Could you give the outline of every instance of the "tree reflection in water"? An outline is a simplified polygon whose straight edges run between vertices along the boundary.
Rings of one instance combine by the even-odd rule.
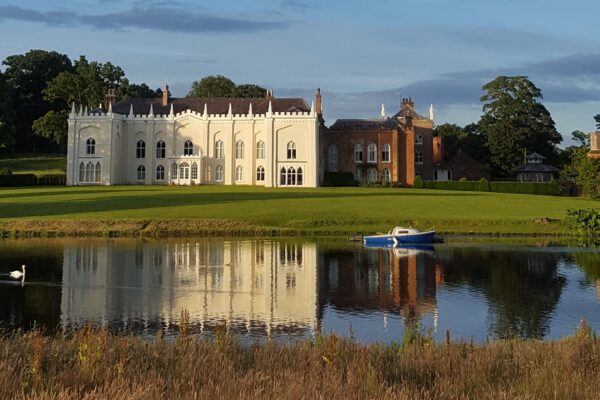
[[[490,333],[495,338],[532,338],[541,339],[547,335],[549,327],[549,319],[559,300],[567,279],[558,274],[558,262],[562,257],[560,253],[528,251],[508,251],[501,249],[453,248],[440,255],[445,268],[446,281],[450,284],[465,284],[482,292],[488,300]]]

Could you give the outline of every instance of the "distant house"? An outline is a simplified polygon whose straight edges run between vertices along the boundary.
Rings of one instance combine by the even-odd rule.
[[[320,112],[300,98],[275,98],[270,90],[265,98],[170,98],[167,85],[163,90],[161,98],[135,98],[117,102],[114,89],[108,89],[103,109],[81,109],[77,114],[74,103],[68,122],[67,185],[163,184],[181,185],[204,184],[229,185],[252,185],[270,187],[316,187],[318,183],[318,141]],[[316,99],[320,108],[320,92]]]
[[[433,113],[431,108],[427,117],[416,112],[412,97],[401,100],[400,110],[391,117],[386,116],[384,107],[379,118],[369,119],[338,119],[328,128],[321,129],[320,135],[320,165],[324,173],[344,172],[353,174],[356,181],[367,184],[386,183],[394,185],[409,186],[413,184],[415,176],[420,176],[425,180],[432,180],[435,155],[435,142],[433,135]]]
[[[515,169],[517,181],[522,182],[548,182],[554,179],[559,174],[559,169],[550,165],[544,164],[545,157],[544,156],[534,152],[534,153],[527,155],[525,164]]]
[[[471,157],[460,148],[456,154],[450,161],[436,164],[434,171],[434,180],[440,181],[457,180],[464,178],[468,180],[478,180],[484,177],[488,178],[488,166],[479,162]]]
[[[600,159],[600,132],[592,132],[594,133],[590,133],[590,150],[588,154],[589,157],[595,159]]]

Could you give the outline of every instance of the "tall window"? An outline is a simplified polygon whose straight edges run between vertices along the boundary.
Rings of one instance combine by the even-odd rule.
[[[376,183],[377,181],[378,176],[377,171],[375,168],[370,168],[367,172],[367,182],[370,183]]]
[[[211,182],[212,180],[212,170],[211,166],[209,166],[207,167],[206,178],[207,182]]]
[[[236,169],[236,181],[238,182],[243,180],[243,167],[241,166],[237,166]]]
[[[388,144],[383,144],[382,149],[382,162],[390,162],[390,145]]]
[[[295,185],[296,183],[296,173],[295,168],[291,167],[290,167],[287,172],[287,185]]]
[[[215,169],[215,181],[218,182],[222,182],[223,180],[223,168],[221,165],[217,165],[217,166]]]
[[[164,168],[162,165],[158,165],[156,169],[156,179],[157,181],[161,181],[164,180]]]
[[[423,153],[421,149],[417,149],[415,152],[415,163],[418,164],[423,164]]]
[[[354,162],[358,163],[363,161],[363,154],[362,145],[360,144],[356,144],[354,148]]]
[[[88,138],[86,142],[86,154],[91,155],[95,154],[95,139],[92,138]]]
[[[139,165],[137,169],[137,181],[145,181],[145,166],[141,165]]]
[[[424,144],[423,143],[423,139],[422,134],[418,133],[415,136],[415,144],[420,145]]]
[[[171,179],[177,179],[177,174],[178,170],[177,165],[175,162],[171,165]]]
[[[259,181],[264,181],[265,179],[265,171],[264,167],[260,166],[257,169],[257,176],[256,180]]]
[[[331,144],[328,149],[328,171],[335,172],[337,171],[338,157],[338,150],[336,145],[335,144]]]
[[[296,146],[294,142],[293,141],[289,141],[287,145],[287,159],[296,159]]]
[[[81,161],[79,168],[79,182],[85,182],[85,164],[82,162]]]
[[[362,170],[360,166],[357,166],[355,170],[355,180],[358,182],[362,182]]]
[[[94,178],[94,166],[92,162],[88,162],[86,166],[86,171],[85,173],[86,177],[85,181],[88,182],[93,182]]]
[[[301,167],[299,167],[297,173],[297,185],[302,186],[303,184],[303,171]]]
[[[389,183],[391,180],[390,174],[390,170],[386,168],[385,168],[382,173],[382,183]]]
[[[164,141],[161,140],[157,142],[156,149],[156,158],[158,159],[162,159],[166,157],[166,146]]]
[[[101,180],[101,166],[100,162],[97,162],[95,168],[95,182],[99,183]]]
[[[193,162],[191,168],[191,179],[198,179],[198,167],[197,163]]]
[[[265,144],[263,141],[259,141],[257,144],[257,153],[256,158],[259,159],[265,159]]]
[[[244,142],[240,140],[236,142],[236,149],[235,156],[236,154],[236,159],[243,159],[244,157]]]
[[[223,159],[224,157],[224,146],[222,141],[220,140],[218,140],[215,144],[215,158],[218,159]]]
[[[185,179],[185,180],[189,179],[189,164],[186,162],[184,162],[180,164],[179,171],[179,179]]]
[[[370,143],[367,147],[368,156],[367,161],[367,162],[372,163],[378,162],[377,161],[377,148],[376,144],[372,143]]]
[[[141,159],[145,158],[145,142],[142,140],[138,140],[136,148],[136,158]]]
[[[282,167],[280,171],[280,184],[281,186],[285,186],[286,184],[286,169]]]
[[[188,140],[184,143],[184,156],[188,155],[188,156],[193,154],[193,145],[192,141]]]

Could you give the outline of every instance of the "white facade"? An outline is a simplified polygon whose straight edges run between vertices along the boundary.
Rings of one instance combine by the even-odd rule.
[[[227,114],[208,114],[206,102],[203,112],[188,110],[174,113],[172,103],[168,115],[154,115],[152,104],[146,115],[133,114],[133,105],[129,113],[115,113],[111,105],[106,113],[101,110],[70,112],[68,123],[67,185],[162,184],[201,184],[256,185],[271,187],[316,187],[318,183],[318,117],[313,106],[309,111],[274,111],[270,100],[267,112],[254,115],[251,102],[245,114],[233,114],[230,102]]]

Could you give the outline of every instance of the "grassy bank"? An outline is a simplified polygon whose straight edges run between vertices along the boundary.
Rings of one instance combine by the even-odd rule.
[[[5,155],[0,157],[0,169],[4,168],[8,168],[15,174],[34,174],[38,176],[49,174],[57,174],[64,173],[66,169],[66,156],[61,154],[33,154]]]
[[[63,187],[0,189],[0,234],[7,236],[40,235],[123,235],[146,234],[152,236],[220,234],[227,235],[325,235],[363,233],[387,230],[396,225],[408,225],[423,229],[435,228],[442,233],[522,234],[552,235],[569,233],[568,227],[562,221],[568,208],[597,208],[600,203],[582,199],[497,193],[402,189],[348,188],[286,189],[269,189],[244,186],[212,186],[190,187],[164,186],[114,186],[110,187]],[[547,217],[552,222],[547,224],[536,223],[536,218]]]
[[[597,399],[597,383],[600,378],[600,340],[586,328],[582,328],[572,337],[558,341],[501,341],[480,345],[457,343],[434,344],[420,337],[405,341],[403,345],[364,345],[330,336],[285,345],[269,342],[263,345],[242,346],[234,337],[219,333],[214,340],[200,340],[187,336],[184,327],[176,341],[166,342],[160,339],[153,342],[134,337],[115,337],[104,331],[84,330],[72,335],[45,337],[35,333],[19,334],[0,340],[0,398],[73,399],[225,398],[280,399],[322,398],[337,399]]]

